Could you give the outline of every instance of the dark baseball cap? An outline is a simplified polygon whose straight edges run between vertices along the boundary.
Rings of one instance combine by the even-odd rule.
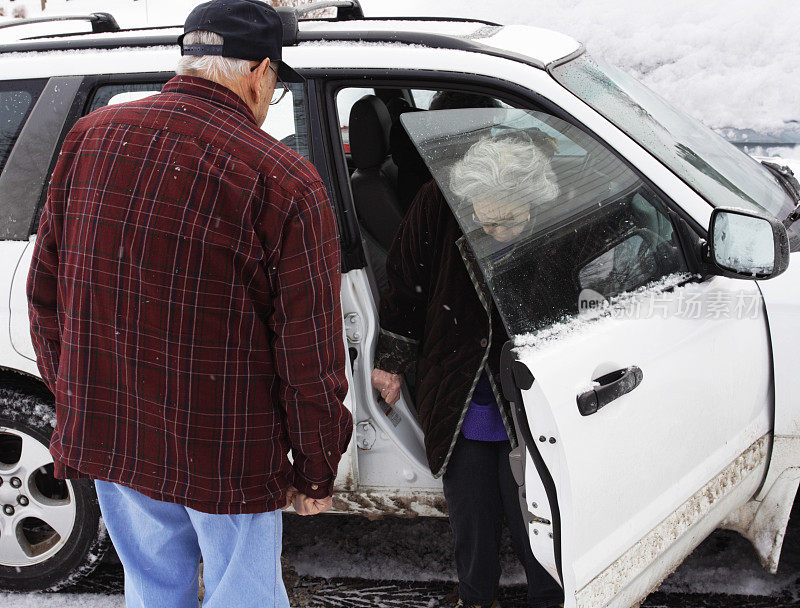
[[[304,78],[282,61],[283,26],[278,12],[272,7],[258,0],[212,0],[196,6],[185,20],[184,33],[178,39],[182,55],[217,55],[225,57],[259,62],[267,58],[278,61],[278,74],[284,81],[295,82],[303,82]],[[195,31],[210,31],[223,37],[223,45],[194,44],[183,45],[184,35]]]

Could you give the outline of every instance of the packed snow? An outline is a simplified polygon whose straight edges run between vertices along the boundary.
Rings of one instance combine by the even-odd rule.
[[[385,582],[454,582],[456,578],[451,556],[452,538],[447,521],[438,519],[386,519],[371,522],[355,516],[325,515],[311,518],[285,517],[284,556],[301,577],[353,577]],[[778,574],[773,576],[764,571],[748,542],[733,532],[719,530],[700,546],[675,573],[662,584],[660,591],[670,593],[747,595],[775,598],[788,595],[800,599],[797,573],[799,554],[796,547],[788,546]],[[125,605],[122,595],[80,594],[0,594],[0,606],[7,608],[121,608]],[[506,536],[502,556],[504,585],[524,584],[524,575],[512,553]],[[694,606],[703,605],[699,600]]]
[[[10,594],[0,593],[0,604],[5,608],[50,608],[125,608],[124,595],[78,594],[71,595],[45,594],[36,593],[28,594]]]

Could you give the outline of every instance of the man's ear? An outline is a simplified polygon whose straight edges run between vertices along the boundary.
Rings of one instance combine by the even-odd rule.
[[[250,80],[251,92],[254,99],[257,104],[261,102],[266,90],[265,83],[265,76],[270,64],[270,58],[265,58],[251,74],[251,82]]]

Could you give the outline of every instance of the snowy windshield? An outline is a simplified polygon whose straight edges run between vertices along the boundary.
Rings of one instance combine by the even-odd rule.
[[[782,220],[794,209],[793,201],[772,174],[756,161],[695,120],[683,114],[637,80],[616,68],[585,55],[552,69],[553,76],[564,86],[603,115],[646,149],[685,181],[712,205],[747,208],[761,212],[766,211]]]

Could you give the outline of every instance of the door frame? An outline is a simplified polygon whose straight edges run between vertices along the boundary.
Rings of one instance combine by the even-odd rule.
[[[349,258],[355,265],[344,265],[343,272],[366,266],[366,260],[363,254],[347,168],[339,132],[335,93],[344,88],[428,89],[465,91],[491,96],[520,109],[547,112],[582,130],[600,142],[661,198],[669,210],[684,221],[698,239],[707,237],[707,229],[668,195],[654,181],[594,130],[550,100],[519,84],[484,75],[426,70],[396,69],[387,74],[387,69],[363,68],[334,68],[325,70],[313,69],[303,71],[309,82],[309,98],[314,97],[313,113],[320,129],[319,140],[324,148],[324,164],[331,179],[330,190],[340,215],[348,218],[347,233],[342,235],[343,247],[351,253],[358,250],[362,255]],[[318,169],[323,163],[323,158],[315,159]],[[592,110],[598,120],[608,121]],[[699,264],[699,258],[693,258],[692,264]]]

